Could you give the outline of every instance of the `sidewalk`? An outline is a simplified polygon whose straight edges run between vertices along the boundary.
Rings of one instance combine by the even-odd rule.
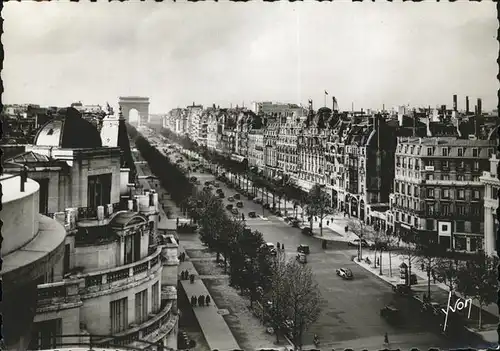
[[[404,258],[397,254],[391,254],[390,262],[389,266],[389,252],[382,252],[382,275],[380,275],[380,267],[374,268],[375,252],[367,249],[363,251],[363,258],[367,257],[373,262],[369,265],[363,260],[359,263],[356,258],[354,262],[373,274],[392,285],[400,283],[399,265],[404,262]],[[483,327],[490,327],[495,329],[493,330],[488,329],[479,331],[471,328],[466,328],[480,335],[485,340],[492,343],[498,343],[498,334],[496,328],[498,321],[498,308],[496,304],[491,304],[483,308],[482,318],[483,320]],[[428,280],[427,273],[421,270],[417,263],[413,263],[411,273],[417,274],[417,284],[412,286],[417,300],[422,301],[423,294],[428,294]],[[434,283],[431,278],[431,292],[432,300],[441,304],[442,306],[446,307],[448,299],[449,289],[445,284],[438,282]],[[473,299],[473,305],[477,308],[473,311],[477,311],[479,308],[477,301]],[[477,312],[471,314],[471,319],[475,319],[473,314],[477,315]],[[390,272],[390,266],[392,266],[392,278]],[[377,253],[377,258],[380,257],[380,253]],[[456,296],[461,297],[458,292]]]
[[[202,280],[199,279],[199,275],[189,258],[182,244],[182,239],[179,242],[178,254],[186,253],[186,261],[179,263],[178,270],[179,273],[187,269],[191,273],[195,275],[194,284],[187,280],[180,281],[188,299],[192,296],[208,295],[212,298],[209,306],[199,307],[193,307],[193,311],[207,342],[211,350],[235,350],[240,348],[221,313],[220,315],[212,297]],[[181,219],[185,219],[177,207],[171,201],[163,188],[158,188],[159,199],[162,204],[168,204],[172,214]],[[160,211],[161,220],[159,224],[159,228],[171,227],[172,223],[172,219],[169,220],[160,206]],[[151,186],[148,180],[142,179],[141,184],[145,189],[149,189]],[[139,166],[138,171],[139,175],[144,175],[143,167]]]

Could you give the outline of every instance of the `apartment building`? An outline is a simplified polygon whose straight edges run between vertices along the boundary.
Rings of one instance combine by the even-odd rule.
[[[158,195],[154,191],[144,192],[131,183],[128,174],[133,165],[127,163],[122,151],[131,149],[123,146],[102,146],[101,134],[74,109],[69,108],[65,116],[49,122],[39,130],[34,145],[26,147],[26,151],[5,161],[5,168],[14,172],[24,169],[40,185],[38,211],[60,223],[65,229],[63,251],[50,273],[37,282],[37,304],[30,346],[31,350],[55,348],[62,343],[86,343],[91,336],[96,345],[104,346],[112,344],[147,349],[153,342],[176,349],[178,320],[176,287],[177,277],[177,244],[173,236],[158,235],[159,208]],[[117,143],[128,142],[128,138],[118,135]],[[123,117],[119,134],[126,133]],[[109,335],[109,337],[94,337],[94,335]]]
[[[282,171],[279,167],[278,162],[278,155],[277,146],[280,130],[280,124],[278,119],[274,118],[268,118],[264,131],[264,173],[267,177],[271,177],[273,178],[279,175],[279,172]]]
[[[297,174],[298,155],[297,146],[297,140],[303,125],[299,120],[292,118],[281,119],[283,120],[279,128],[279,133],[277,141],[278,167],[283,170],[284,173],[293,176]]]
[[[481,182],[484,186],[484,250],[487,255],[499,255],[496,250],[498,223],[497,208],[498,210],[498,192],[500,189],[500,181],[498,177],[499,176],[497,171],[499,162],[498,156],[494,153],[490,159],[489,167],[489,171],[484,171],[480,179]]]
[[[480,179],[483,169],[489,168],[489,161],[497,144],[495,140],[472,140],[453,137],[438,137],[424,138],[400,137],[398,141],[396,153],[396,168],[394,184],[394,195],[391,207],[394,218],[394,231],[406,231],[427,232],[435,236],[440,244],[447,248],[453,248],[458,251],[473,252],[484,248],[484,186]]]
[[[213,112],[209,112],[207,118],[207,148],[211,150],[216,150],[217,148],[218,136],[218,116]]]
[[[262,129],[251,129],[248,133],[248,162],[251,167],[256,167],[260,170],[263,170],[265,166],[264,161],[264,133],[263,135],[264,130]]]

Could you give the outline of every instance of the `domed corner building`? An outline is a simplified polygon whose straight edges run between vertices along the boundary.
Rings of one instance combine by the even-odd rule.
[[[102,147],[102,142],[100,134],[95,126],[90,122],[82,118],[81,112],[70,106],[63,111],[64,115],[49,121],[39,130],[35,138],[34,144],[37,146],[48,147],[56,147],[64,149],[89,149]]]

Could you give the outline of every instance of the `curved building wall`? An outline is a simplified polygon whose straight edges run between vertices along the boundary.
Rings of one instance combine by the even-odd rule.
[[[74,255],[74,267],[82,267],[87,271],[101,270],[114,268],[117,267],[120,261],[119,256],[120,253],[119,244],[117,241],[109,243],[99,245],[95,244],[91,246],[75,246]]]
[[[3,223],[2,231],[3,235],[3,239],[1,251],[2,256],[6,255],[16,250],[30,242],[38,231],[39,227],[38,217],[39,199],[39,186],[37,182],[30,179],[25,183],[25,192],[20,192],[20,176],[13,176],[2,181],[2,187],[3,195],[2,200],[3,208],[0,212],[0,218]]]

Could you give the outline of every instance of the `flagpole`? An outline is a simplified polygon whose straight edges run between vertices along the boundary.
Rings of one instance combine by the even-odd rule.
[[[324,107],[326,107],[326,99],[327,95],[325,90],[324,97]]]

